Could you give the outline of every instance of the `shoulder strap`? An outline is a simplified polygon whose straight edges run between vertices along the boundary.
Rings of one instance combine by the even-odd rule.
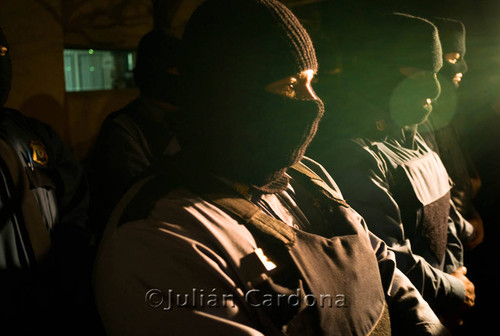
[[[207,193],[202,195],[203,197],[241,219],[264,234],[272,236],[282,242],[288,247],[293,246],[296,238],[296,234],[294,230],[284,222],[266,214],[256,205],[243,197],[227,186],[223,185],[222,182],[218,182],[219,185],[217,190],[226,190],[226,194],[217,194]],[[304,179],[310,183],[324,196],[330,200],[345,207],[350,207],[338,192],[334,190],[322,179],[310,169],[300,162],[291,168],[300,174]]]
[[[331,200],[345,207],[350,207],[340,194],[333,189],[321,178],[314,172],[303,164],[304,163],[299,162],[291,167],[291,168],[302,175],[302,176],[307,178],[310,182],[316,186],[323,195],[327,197]]]
[[[249,225],[266,235],[274,238],[282,242],[285,246],[290,247],[294,244],[296,236],[295,231],[285,223],[266,214],[256,205],[241,196],[235,196],[212,194],[203,194],[202,197],[208,200],[235,216],[239,218]]]
[[[143,181],[133,197],[127,201],[134,201],[134,207],[126,207],[117,224],[128,222],[142,218],[148,215],[158,198],[175,188],[184,185],[198,193],[202,197],[215,204],[232,215],[237,217],[264,234],[280,241],[288,247],[294,246],[295,238],[295,231],[285,223],[264,213],[258,206],[241,196],[238,192],[211,175],[207,174],[200,175],[200,173],[173,157],[168,164],[162,165],[163,169],[162,173]],[[300,162],[291,168],[312,184],[327,198],[345,207],[349,207],[343,198],[315,173]]]

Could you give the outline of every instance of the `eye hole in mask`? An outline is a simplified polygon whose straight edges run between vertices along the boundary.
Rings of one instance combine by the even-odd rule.
[[[3,57],[7,55],[8,53],[8,48],[6,46],[0,45],[0,57]]]
[[[319,99],[313,90],[312,85],[316,71],[312,69],[308,69],[301,72],[295,75],[283,78],[265,86],[265,90],[268,92],[289,98],[293,99],[306,100],[315,100]]]
[[[6,101],[10,91],[12,78],[12,68],[7,46],[0,44],[0,106],[4,105]]]

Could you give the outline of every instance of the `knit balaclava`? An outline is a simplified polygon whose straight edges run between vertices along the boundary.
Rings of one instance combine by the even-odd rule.
[[[438,32],[435,26],[425,19],[401,13],[395,13],[388,15],[380,16],[368,22],[366,26],[360,28],[358,38],[352,41],[352,46],[350,51],[350,59],[346,63],[345,72],[346,90],[353,91],[346,96],[355,98],[346,104],[356,111],[352,116],[352,123],[364,124],[365,128],[375,130],[375,126],[383,131],[386,125],[393,123],[401,127],[418,124],[427,118],[432,108],[429,104],[425,106],[427,98],[434,100],[439,96],[440,87],[435,75],[442,66],[442,55]],[[402,68],[409,70],[410,74],[402,74]],[[411,73],[414,69],[419,72]]]
[[[7,100],[11,88],[12,74],[12,67],[11,62],[8,51],[7,54],[3,56],[0,56],[0,107],[4,105]],[[3,32],[0,27],[0,46],[8,47],[6,48],[9,49],[9,45]]]
[[[441,75],[445,76],[448,80],[452,80],[456,73],[460,73],[464,74],[468,71],[468,66],[465,60],[466,48],[466,32],[464,24],[458,20],[446,18],[433,18],[432,21],[438,29],[442,48],[443,60],[443,66],[440,71]],[[450,63],[444,60],[444,56],[449,53],[456,53],[460,54],[460,57],[456,63]]]
[[[142,37],[137,48],[137,56],[136,65],[134,69],[134,79],[141,92],[141,94],[152,99],[163,102],[167,102],[176,105],[179,101],[179,80],[178,75],[171,70],[179,67],[179,55],[181,47],[181,43],[179,39],[167,31],[163,30],[152,30]]]
[[[264,192],[275,192],[287,186],[286,169],[301,159],[315,132],[323,111],[321,100],[301,100],[284,97],[267,92],[264,86],[307,69],[317,70],[315,51],[309,36],[292,12],[279,2],[272,0],[208,0],[197,9],[188,23],[183,37],[184,49],[181,64],[181,76],[184,87],[183,115],[185,119],[179,130],[179,135],[184,153],[192,158],[198,164],[211,170],[216,174],[250,185]]]
[[[439,98],[433,105],[433,110],[430,119],[435,129],[438,129],[448,124],[454,117],[457,111],[457,90],[460,85],[453,80],[457,73],[466,74],[468,67],[464,57],[466,52],[465,29],[463,23],[457,20],[446,18],[433,18],[432,21],[438,29],[442,47],[443,59],[443,66],[438,73],[438,77],[441,87],[441,93]],[[447,53],[457,53],[461,56],[456,63],[450,63],[444,58]]]

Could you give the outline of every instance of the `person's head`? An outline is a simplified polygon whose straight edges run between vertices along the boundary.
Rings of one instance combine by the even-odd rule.
[[[12,68],[11,61],[9,55],[9,45],[5,36],[1,28],[0,29],[0,107],[4,106],[5,102],[6,102],[11,88],[12,74]]]
[[[345,99],[348,111],[354,111],[351,116],[341,118],[354,125],[353,129],[362,129],[364,133],[378,132],[377,128],[383,131],[385,126],[394,123],[402,127],[414,125],[424,121],[432,109],[432,102],[439,96],[440,88],[436,75],[442,65],[441,47],[437,28],[430,22],[422,18],[400,13],[394,13],[386,15],[380,15],[368,20],[358,27],[357,31],[349,35],[351,39],[345,54],[342,78],[346,94]],[[337,105],[342,104],[342,99]],[[339,96],[333,96],[338,100]]]
[[[183,148],[201,164],[218,173],[265,190],[272,190],[274,185],[285,178],[286,169],[300,160],[315,131],[322,113],[322,104],[312,90],[311,81],[318,67],[313,46],[309,36],[292,12],[276,0],[207,0],[195,12],[187,24],[183,38],[184,46],[180,69],[184,92],[183,115],[186,119],[179,133]]]
[[[157,102],[163,102],[177,105],[179,98],[179,84],[178,75],[179,57],[181,46],[181,40],[166,30],[152,30],[143,36],[140,41],[137,48],[137,54],[136,65],[134,69],[134,79],[142,95]]]
[[[465,58],[466,48],[466,33],[464,24],[458,20],[447,18],[440,18],[439,17],[431,19],[438,29],[442,48],[443,62],[443,66],[440,71],[440,75],[444,76],[445,79],[452,81],[455,86],[458,87],[463,76],[467,72],[468,68]]]
[[[462,22],[453,19],[443,18],[433,18],[432,21],[438,29],[442,48],[443,66],[437,75],[441,88],[441,93],[438,100],[433,105],[433,111],[430,117],[430,121],[436,130],[448,124],[455,116],[457,112],[458,102],[458,89],[463,76],[467,71],[468,67],[464,58],[466,50],[465,39],[465,28]]]

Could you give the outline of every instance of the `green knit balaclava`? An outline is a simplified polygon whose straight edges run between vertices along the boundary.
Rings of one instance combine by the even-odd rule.
[[[348,136],[385,136],[390,124],[400,127],[418,124],[427,118],[432,108],[430,104],[425,105],[427,99],[436,100],[440,93],[440,87],[435,75],[442,66],[441,46],[437,29],[431,22],[422,18],[400,13],[394,13],[387,15],[380,15],[360,24],[356,31],[349,34],[350,40],[345,43],[345,57],[340,78],[341,84],[325,98],[328,113],[336,113],[337,128]],[[332,104],[339,108],[330,109]],[[378,121],[383,121],[379,129]]]
[[[315,132],[323,111],[321,100],[306,100],[292,99],[267,92],[264,86],[307,69],[317,70],[316,56],[310,37],[291,11],[278,1],[270,0],[208,0],[197,9],[188,23],[183,38],[184,48],[181,63],[181,74],[184,100],[182,108],[185,119],[179,130],[183,151],[200,165],[211,170],[215,173],[251,185],[265,192],[272,192],[283,189],[287,185],[286,169],[301,159]]]
[[[438,29],[442,47],[443,59],[443,66],[438,73],[438,77],[441,87],[441,94],[439,98],[433,106],[433,110],[430,119],[434,128],[438,129],[447,125],[456,116],[458,105],[458,91],[460,82],[455,80],[456,76],[460,73],[463,75],[467,72],[468,66],[464,57],[466,52],[465,27],[463,23],[457,20],[448,18],[432,18],[432,21]],[[449,62],[445,56],[450,53],[458,53],[460,57],[452,62]]]
[[[438,30],[442,48],[443,57],[449,53],[458,53],[461,57],[454,63],[450,63],[443,59],[443,60],[443,66],[439,73],[447,78],[447,79],[452,80],[456,73],[460,73],[465,74],[468,70],[468,66],[465,59],[466,49],[466,33],[464,24],[460,21],[453,19],[436,17],[431,19],[431,20],[436,26]]]

